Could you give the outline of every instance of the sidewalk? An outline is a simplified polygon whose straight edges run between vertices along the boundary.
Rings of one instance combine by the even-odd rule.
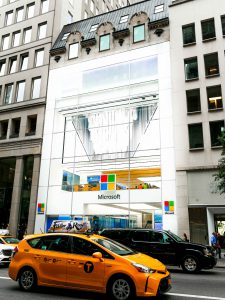
[[[217,255],[217,259],[217,263],[215,267],[224,268],[225,268],[225,254],[223,251],[221,254],[221,258],[220,260]]]

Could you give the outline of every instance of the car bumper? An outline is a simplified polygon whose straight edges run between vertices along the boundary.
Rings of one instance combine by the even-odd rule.
[[[9,264],[11,260],[11,256],[7,257],[8,256],[0,256],[0,265]]]
[[[217,258],[213,256],[204,256],[204,258],[202,260],[201,265],[203,269],[212,269],[217,263]]]

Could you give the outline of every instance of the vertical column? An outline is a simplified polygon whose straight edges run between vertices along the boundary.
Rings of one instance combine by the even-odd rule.
[[[35,220],[36,212],[37,196],[38,188],[38,184],[40,168],[40,155],[35,155],[34,158],[33,170],[32,181],[31,191],[30,198],[29,211],[27,229],[27,234],[30,234],[34,232]]]
[[[20,200],[22,185],[23,179],[23,175],[24,163],[22,155],[21,157],[16,157],[16,167],[15,172],[13,189],[11,205],[10,213],[9,226],[10,232],[13,236],[17,236],[18,223],[20,207]]]

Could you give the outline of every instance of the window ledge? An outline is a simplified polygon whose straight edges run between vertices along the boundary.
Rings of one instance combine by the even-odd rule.
[[[24,134],[26,135],[24,136],[31,136],[35,135],[35,132],[29,132]]]
[[[200,147],[198,148],[191,148],[188,150],[192,152],[193,151],[203,151],[204,149],[204,147]]]
[[[10,138],[18,138],[19,136],[19,134],[13,134],[8,137]]]
[[[213,150],[222,149],[222,145],[218,146],[211,146],[212,151]]]
[[[196,42],[192,42],[192,43],[183,44],[183,47],[186,47],[196,45]]]
[[[191,112],[187,112],[188,115],[199,114],[202,112],[200,111],[195,111]]]
[[[2,136],[1,135],[0,140],[2,140],[6,139],[6,136]]]
[[[216,40],[216,37],[211,37],[213,38],[210,38],[202,40],[203,43],[208,42],[215,40]]]
[[[206,75],[205,78],[217,77],[220,76],[220,73],[216,73],[218,74],[208,75]]]
[[[223,106],[222,108],[208,109],[208,112],[212,112],[221,111],[223,110]]]
[[[189,82],[199,80],[199,77],[195,77],[197,78],[187,79],[185,79],[185,82]]]

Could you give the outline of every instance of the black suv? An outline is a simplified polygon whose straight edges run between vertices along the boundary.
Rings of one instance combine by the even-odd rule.
[[[192,273],[199,271],[202,269],[211,269],[217,264],[216,254],[212,247],[183,241],[181,238],[169,231],[162,230],[158,231],[149,229],[103,229],[100,234],[104,236],[119,242],[137,251],[144,253],[157,259],[167,265],[172,265],[181,266],[185,272]]]

